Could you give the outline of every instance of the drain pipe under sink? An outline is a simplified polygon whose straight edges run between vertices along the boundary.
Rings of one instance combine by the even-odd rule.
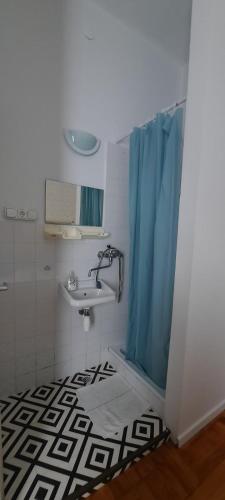
[[[90,328],[90,308],[87,308],[79,310],[79,313],[82,317],[83,315],[83,326],[84,332],[89,332]]]

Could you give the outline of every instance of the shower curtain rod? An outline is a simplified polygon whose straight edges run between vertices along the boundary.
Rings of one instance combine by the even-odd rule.
[[[187,99],[188,98],[183,98],[183,99],[166,108],[161,111],[161,113],[164,113],[169,112],[181,106],[186,103]],[[115,141],[117,144],[121,142],[132,134],[133,130],[132,128],[129,133],[121,137]],[[155,119],[156,113],[151,119],[137,126],[137,128],[141,128],[143,127]]]

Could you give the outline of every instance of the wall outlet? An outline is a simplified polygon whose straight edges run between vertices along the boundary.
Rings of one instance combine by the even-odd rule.
[[[26,214],[27,220],[36,220],[37,218],[37,212],[34,210],[27,210]]]
[[[37,218],[37,212],[36,210],[28,209],[22,209],[24,208],[17,209],[5,207],[4,210],[4,216],[8,219],[22,220],[29,221],[35,221]]]
[[[17,212],[17,219],[26,219],[26,210],[24,209],[18,209]]]

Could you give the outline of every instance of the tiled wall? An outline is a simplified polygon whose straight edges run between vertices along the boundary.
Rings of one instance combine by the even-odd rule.
[[[7,281],[10,289],[6,292],[0,292],[0,392],[8,393],[22,390],[32,385],[42,383],[46,374],[46,368],[48,365],[48,375],[52,377],[53,373],[52,367],[54,358],[55,307],[56,301],[55,262],[55,243],[51,241],[44,241],[42,234],[43,226],[35,223],[0,221],[0,282]],[[50,270],[44,270],[45,266],[50,266]]]
[[[128,237],[128,149],[114,145],[109,145],[108,149],[105,197],[105,215],[104,228],[111,233],[110,239],[102,240],[87,240],[71,242],[58,242],[56,250],[56,275],[57,281],[63,281],[70,270],[73,269],[80,280],[87,279],[89,268],[96,264],[98,251],[105,248],[108,243],[119,248],[125,254],[125,277],[123,298],[120,304],[111,303],[93,307],[92,326],[88,333],[83,332],[82,318],[78,313],[70,308],[58,292],[56,337],[55,341],[57,365],[56,376],[65,376],[79,369],[98,363],[105,354],[107,347],[111,345],[120,345],[124,343],[127,324],[127,301]],[[115,288],[117,284],[118,272],[118,262],[115,261],[111,269],[102,271],[100,276]]]
[[[127,313],[128,196],[128,150],[111,144],[108,149],[107,172],[105,198],[105,229],[111,233],[111,237],[105,240],[61,241],[46,241],[43,237],[43,225],[39,223],[0,221],[0,283],[6,280],[9,284],[9,292],[0,292],[0,395],[21,391],[34,385],[38,385],[71,374],[76,371],[99,361],[108,345],[122,344],[126,333]],[[96,263],[98,250],[103,248],[109,243],[119,248],[125,255],[125,283],[123,299],[120,304],[107,304],[93,308],[92,326],[89,333],[83,333],[82,318],[76,311],[72,311],[58,291],[58,281],[64,281],[69,271],[74,269],[79,279],[87,279],[88,269]],[[118,269],[116,261],[109,271],[104,271],[103,277],[115,287]]]

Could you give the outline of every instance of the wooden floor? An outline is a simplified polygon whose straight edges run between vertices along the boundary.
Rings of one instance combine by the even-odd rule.
[[[122,474],[90,497],[91,500],[180,500],[188,499],[195,500],[225,500],[225,412],[219,418],[201,432],[190,442],[180,449],[175,448],[171,443],[166,444],[134,465],[126,472]]]

